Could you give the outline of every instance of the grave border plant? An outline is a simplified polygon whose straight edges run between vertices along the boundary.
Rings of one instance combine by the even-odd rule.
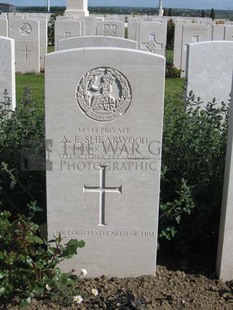
[[[165,109],[163,143],[162,175],[161,188],[160,218],[159,233],[161,247],[167,244],[166,240],[172,240],[171,245],[174,251],[174,256],[181,257],[189,252],[190,257],[194,248],[198,249],[200,256],[206,251],[205,248],[210,247],[209,255],[212,255],[213,267],[215,262],[215,258],[213,254],[217,249],[219,220],[221,205],[225,160],[226,147],[228,130],[229,104],[223,102],[219,103],[214,99],[204,105],[200,98],[196,98],[191,91],[186,98],[184,95],[179,104],[175,104],[169,99],[165,104]]]

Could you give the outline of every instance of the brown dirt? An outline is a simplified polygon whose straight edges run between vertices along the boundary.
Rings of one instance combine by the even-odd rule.
[[[170,271],[162,266],[158,266],[156,276],[145,276],[134,278],[108,278],[104,276],[93,279],[83,279],[79,281],[82,291],[83,301],[81,305],[76,304],[71,307],[65,308],[46,302],[38,301],[34,301],[28,309],[33,310],[77,309],[84,310],[101,309],[118,310],[140,309],[153,310],[151,309],[168,310],[173,309],[177,310],[181,309],[185,310],[194,309],[217,310],[233,310],[233,281],[225,283],[202,275],[195,275],[187,274],[181,271]],[[98,289],[99,294],[96,298],[90,293],[93,288]],[[136,306],[140,299],[145,299],[146,305]],[[2,308],[0,305],[0,309],[7,309],[15,310],[19,308],[13,307]],[[131,294],[127,298],[127,292]]]

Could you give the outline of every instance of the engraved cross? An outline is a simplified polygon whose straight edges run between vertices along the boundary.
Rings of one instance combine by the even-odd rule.
[[[148,41],[146,42],[142,42],[141,44],[141,48],[144,49],[148,50],[153,53],[155,53],[157,49],[158,50],[161,50],[163,46],[163,44],[162,43],[158,43],[156,40],[156,35],[154,34],[149,34],[148,39]]]
[[[106,166],[102,165],[104,166],[100,166],[100,185],[95,187],[88,187],[84,185],[83,188],[83,193],[89,192],[94,193],[99,193],[99,222],[98,226],[105,226],[105,193],[118,193],[122,194],[122,185],[119,187],[109,187],[105,186],[106,168]]]
[[[25,45],[25,50],[22,50],[22,52],[25,52],[25,60],[28,60],[28,54],[31,53],[31,50],[28,49],[27,45]]]

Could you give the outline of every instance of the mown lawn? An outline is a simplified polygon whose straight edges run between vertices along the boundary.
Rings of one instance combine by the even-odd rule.
[[[30,89],[33,97],[37,102],[40,105],[44,103],[44,74],[42,73],[40,74],[29,73],[25,74],[17,74],[16,77],[16,89],[17,103],[20,103],[22,96],[24,92],[25,86],[28,86]],[[165,88],[165,99],[170,99],[174,101],[174,103],[180,101],[181,96],[183,91],[184,79],[166,79]]]
[[[21,101],[24,93],[25,87],[29,87],[31,91],[32,95],[32,98],[36,101],[38,105],[43,105],[44,103],[44,75],[43,73],[39,74],[29,73],[25,74],[21,74],[17,73],[16,76],[16,93],[17,103],[18,105]]]

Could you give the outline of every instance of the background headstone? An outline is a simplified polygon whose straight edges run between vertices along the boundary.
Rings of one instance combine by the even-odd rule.
[[[71,20],[60,20],[55,22],[55,50],[57,50],[57,41],[61,39],[73,37],[77,37],[82,35],[82,23],[81,21]]]
[[[9,37],[15,39],[15,50],[16,54],[15,58],[16,64],[16,72],[26,73],[27,72],[36,72],[36,73],[40,72],[40,28],[39,21],[33,20],[16,19],[11,21],[11,25],[9,29]]]
[[[0,18],[0,36],[7,37],[8,37],[8,20],[5,18]]]
[[[84,37],[77,37],[59,40],[58,39],[57,46],[57,50],[61,50],[74,48],[95,47],[113,47],[126,48],[130,48],[137,49],[138,45],[136,41],[129,40],[121,38],[115,37],[92,36],[86,36]]]
[[[187,57],[187,44],[192,43],[194,43],[211,40],[212,32],[212,27],[208,26],[209,25],[191,24],[187,24],[179,25],[181,24],[176,24],[175,31],[174,54],[174,66],[177,68],[182,70],[181,74],[181,78],[185,76],[186,63]]]
[[[115,20],[111,21],[97,22],[97,35],[117,37],[121,37],[124,38],[125,24],[124,22],[118,21],[113,21]]]
[[[165,54],[166,41],[167,29],[167,25],[163,23],[151,22],[140,22],[139,24],[138,22],[137,41],[138,41],[139,49],[142,50],[149,52],[158,54],[164,56]]]
[[[225,38],[224,36],[225,40],[233,41],[233,25],[229,26],[231,25],[225,27]]]
[[[187,84],[187,94],[192,90],[196,97],[200,97],[204,104],[206,104],[214,98],[219,104],[223,101],[228,104],[230,98],[232,73],[233,69],[233,42],[229,41],[209,41],[207,42],[203,42],[191,44],[188,45],[187,62],[187,70],[186,74]]]
[[[4,95],[3,93],[6,88],[11,102],[10,110],[15,110],[16,104],[15,83],[15,47],[14,40],[9,38],[1,37],[0,38],[0,102],[4,102]]]
[[[233,95],[230,108],[230,114],[228,134],[227,149],[225,164],[225,172],[224,179],[223,194],[221,216],[219,235],[218,247],[217,264],[217,273],[220,279],[224,281],[229,281],[233,280],[233,227],[232,223],[233,215]],[[233,93],[233,82],[232,84],[232,95]]]
[[[67,271],[75,267],[86,268],[90,277],[104,275],[111,276],[132,276],[154,274],[156,262],[158,214],[159,202],[163,107],[164,95],[165,57],[131,49],[109,48],[86,48],[61,51],[46,55],[45,87],[46,91],[46,138],[52,140],[53,149],[51,153],[52,170],[47,171],[47,197],[48,229],[49,239],[60,232],[66,243],[71,238],[82,239],[87,243],[77,256],[66,262],[62,267]]]

